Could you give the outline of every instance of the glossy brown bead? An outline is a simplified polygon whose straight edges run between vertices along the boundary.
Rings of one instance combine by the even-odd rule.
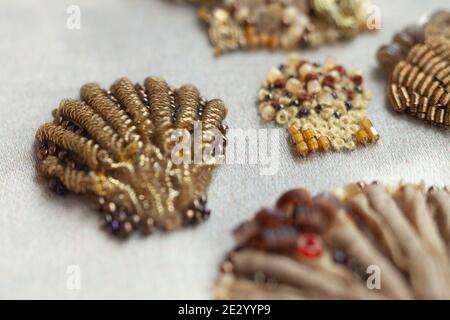
[[[291,217],[296,207],[300,205],[312,205],[312,198],[310,194],[307,190],[303,189],[296,189],[287,192],[280,197],[276,204],[276,208],[282,210]]]

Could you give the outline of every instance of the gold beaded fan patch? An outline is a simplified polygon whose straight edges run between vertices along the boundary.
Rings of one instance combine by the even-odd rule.
[[[378,184],[352,184],[332,193],[312,197],[306,190],[300,189],[288,192],[281,197],[274,208],[260,210],[253,219],[240,225],[234,233],[238,247],[227,255],[214,289],[215,297],[221,299],[433,299],[450,299],[450,196],[449,189],[428,188],[422,185],[412,185],[404,184],[388,187]]]
[[[368,1],[364,0],[345,1],[331,0],[206,0],[200,1],[199,16],[208,26],[209,37],[217,55],[224,52],[243,48],[250,49],[256,48],[285,49],[291,49],[307,46],[316,47],[326,42],[334,42],[339,39],[352,37],[359,32],[367,30],[368,6]]]
[[[185,224],[193,224],[204,220],[210,215],[206,205],[206,192],[217,163],[215,155],[208,160],[195,163],[175,160],[174,156],[190,157],[190,147],[176,149],[178,141],[174,134],[190,134],[199,127],[203,143],[195,145],[202,153],[206,150],[217,151],[212,145],[216,144],[223,149],[226,129],[222,122],[227,114],[222,100],[205,100],[194,86],[188,85],[175,89],[168,86],[161,78],[146,78],[144,85],[134,84],[125,77],[112,84],[109,92],[94,84],[86,84],[80,89],[81,100],[63,100],[53,114],[54,120],[41,126],[37,131],[39,172],[48,179],[51,189],[62,195],[66,190],[77,193],[93,195],[97,200],[107,229],[115,235],[126,237],[136,229],[147,235],[155,228],[171,230]],[[212,135],[216,130],[219,134],[218,141]]]
[[[410,26],[395,35],[391,44],[383,46],[378,50],[377,57],[380,65],[390,73],[388,88],[388,97],[395,111],[409,114],[419,119],[441,126],[450,126],[450,11],[439,11],[433,15],[424,26]]]
[[[302,157],[317,151],[342,150],[354,150],[357,144],[367,145],[378,141],[379,135],[367,117],[367,107],[371,94],[364,86],[364,79],[359,69],[347,72],[344,67],[337,65],[333,59],[329,58],[322,64],[313,64],[294,54],[289,57],[287,64],[271,68],[258,94],[260,116],[266,121],[274,121],[280,125],[288,128],[297,151]]]

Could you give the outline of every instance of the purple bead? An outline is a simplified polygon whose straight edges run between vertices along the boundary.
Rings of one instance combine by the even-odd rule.
[[[119,231],[120,227],[120,225],[119,221],[115,220],[114,219],[111,223],[111,228],[113,232],[115,232]]]

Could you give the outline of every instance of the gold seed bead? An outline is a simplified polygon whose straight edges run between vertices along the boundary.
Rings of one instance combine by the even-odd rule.
[[[300,130],[296,127],[294,126],[290,126],[288,130],[291,135],[293,136],[297,134],[300,134]]]
[[[365,118],[360,121],[360,125],[363,129],[367,130],[371,128],[372,126],[373,128],[373,125],[371,121],[367,118]]]
[[[303,141],[296,145],[296,149],[299,154],[304,157],[304,156],[308,155],[309,151],[308,145]]]
[[[369,136],[365,130],[364,129],[360,129],[355,135],[355,137],[358,143],[365,145],[369,143]]]
[[[319,148],[320,150],[325,152],[329,150],[331,148],[331,144],[328,137],[326,136],[321,136],[318,138],[318,142]]]
[[[374,127],[370,127],[372,128],[366,129],[366,133],[367,133],[371,141],[375,143],[376,142],[380,139],[380,136],[376,129]]]
[[[306,129],[305,131],[304,129],[302,133],[305,139],[305,140],[309,140],[315,136],[315,134],[313,130],[311,129]]]
[[[217,57],[223,54],[223,49],[219,47],[215,47],[214,50],[214,55]]]
[[[308,143],[307,144],[310,151],[311,152],[313,153],[318,151],[319,147],[318,142],[316,138],[312,138],[306,142]]]
[[[380,136],[376,129],[374,127],[372,123],[369,119],[366,118],[360,121],[360,126],[365,130],[371,141],[372,142],[377,142],[380,138]]]
[[[299,134],[294,134],[292,137],[293,140],[295,144],[300,144],[298,143],[304,142],[304,139],[301,133],[297,133]]]

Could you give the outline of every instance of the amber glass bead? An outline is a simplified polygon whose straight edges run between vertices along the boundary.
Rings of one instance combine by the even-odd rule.
[[[250,48],[258,48],[260,44],[260,40],[258,36],[256,35],[248,35],[246,39],[248,44]]]
[[[329,138],[326,136],[322,136],[318,138],[318,142],[319,148],[321,151],[327,151],[331,148],[331,144]]]
[[[297,151],[300,155],[305,156],[309,153],[309,149],[307,143],[303,141],[296,145],[296,149]]]
[[[374,127],[370,127],[372,128],[366,129],[366,133],[367,133],[369,137],[372,142],[377,142],[380,138],[380,136],[376,129]]]
[[[366,118],[360,121],[360,125],[363,129],[367,130],[373,127],[373,125],[371,121],[368,119]]]
[[[302,132],[305,139],[305,140],[309,140],[315,136],[315,134],[313,130],[311,129],[305,129],[307,130],[303,130],[303,132]]]
[[[278,48],[280,44],[280,40],[278,36],[276,35],[271,35],[268,42],[268,47],[271,49],[276,49]]]
[[[299,134],[294,134],[292,137],[293,140],[295,144],[300,144],[298,143],[304,142],[304,138],[303,138],[302,134],[298,133]]]
[[[223,54],[223,49],[219,47],[215,47],[214,50],[214,54],[215,56],[219,56]]]
[[[270,35],[266,33],[262,33],[259,35],[260,43],[261,45],[267,47],[269,43],[270,39]]]
[[[290,126],[288,130],[291,135],[293,136],[297,134],[301,134],[300,130],[295,126]]]
[[[369,135],[367,133],[364,129],[361,129],[355,133],[355,137],[358,143],[365,144],[367,144],[369,141]]]
[[[308,147],[311,152],[317,152],[319,148],[318,142],[316,138],[313,138],[307,141],[307,143]]]

